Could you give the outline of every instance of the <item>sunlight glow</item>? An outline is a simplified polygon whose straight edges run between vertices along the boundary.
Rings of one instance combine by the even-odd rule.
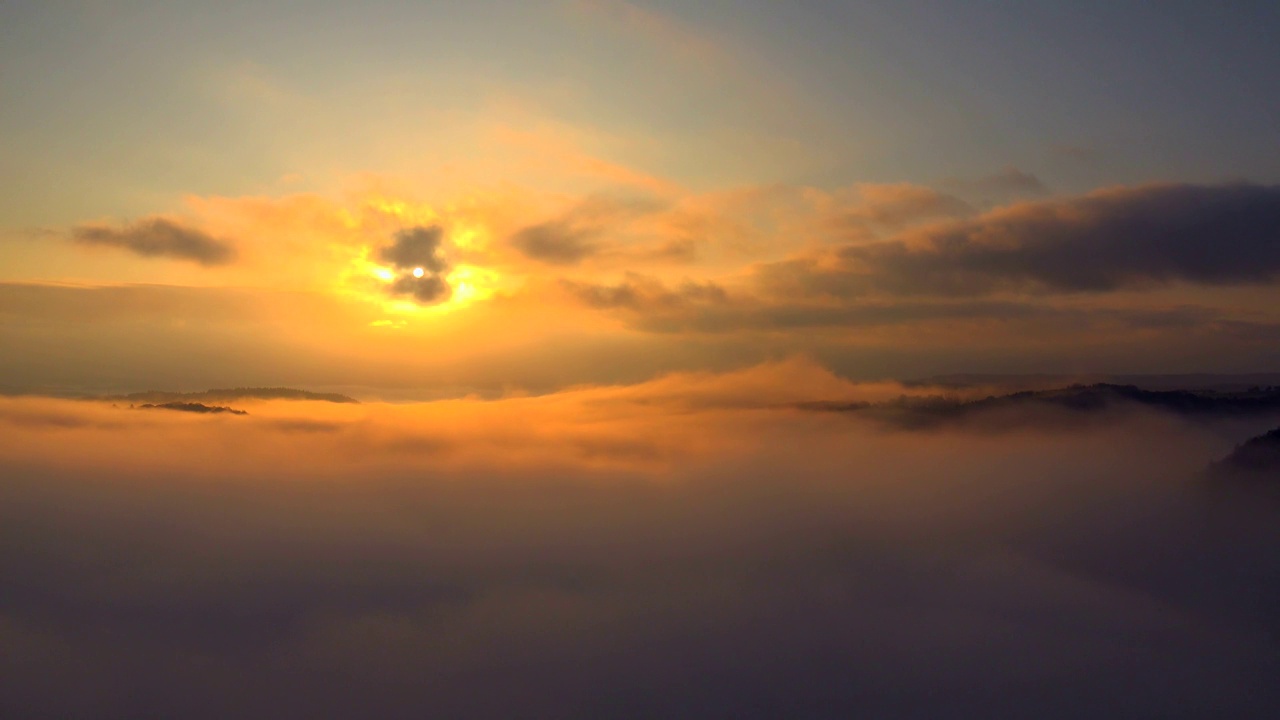
[[[391,286],[402,277],[425,278],[429,272],[422,266],[400,269],[382,264],[375,259],[379,245],[375,242],[347,248],[348,260],[339,275],[335,290],[353,300],[373,305],[387,316],[370,322],[370,326],[381,328],[401,328],[414,317],[441,316],[485,300],[510,284],[511,278],[504,279],[498,272],[462,262],[471,253],[482,252],[487,244],[487,232],[483,225],[451,223],[447,233],[447,242],[456,252],[449,259],[454,265],[441,276],[449,284],[450,294],[446,301],[428,305],[417,302],[409,295],[389,292]],[[386,234],[387,215],[400,227],[440,223],[440,214],[430,206],[384,196],[374,196],[363,200],[364,213],[351,217],[359,220],[357,230]]]
[[[384,197],[372,197],[367,202],[367,207],[379,213],[391,216],[404,223],[412,225],[430,225],[439,222],[440,216],[438,212],[428,205],[412,203],[404,200]]]
[[[480,239],[480,233],[476,228],[462,227],[454,227],[451,233],[451,241],[457,247],[463,249],[474,249],[482,246]]]

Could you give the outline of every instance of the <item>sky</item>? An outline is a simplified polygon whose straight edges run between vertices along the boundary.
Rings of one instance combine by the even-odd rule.
[[[705,0],[244,1],[0,0],[0,717],[31,718],[837,718],[1280,718],[1280,501],[1271,470],[1230,475],[1266,459],[1280,386],[1280,368],[1280,7],[1262,2]],[[1060,386],[1101,377],[1177,390],[1185,383],[1237,387],[1236,395],[1144,395],[1135,388]]]
[[[541,392],[586,383],[632,382],[674,371],[724,370],[803,355],[849,378],[869,380],[964,372],[1254,372],[1275,369],[1280,159],[1274,40],[1280,17],[1273,3],[929,2],[564,2],[331,2],[6,2],[0,10],[0,362],[6,389],[87,392],[266,384],[364,388],[372,394]]]

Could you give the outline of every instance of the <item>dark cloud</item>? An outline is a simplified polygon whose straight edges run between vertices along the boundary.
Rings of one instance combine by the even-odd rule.
[[[445,276],[450,266],[442,253],[444,233],[440,226],[418,226],[399,231],[395,234],[393,243],[378,250],[376,257],[381,261],[392,265],[399,273],[388,288],[389,293],[396,295],[408,295],[421,304],[434,304],[446,301],[452,296],[452,289]],[[415,276],[415,271],[421,269],[422,277]]]
[[[441,253],[444,237],[443,229],[439,226],[419,226],[400,230],[395,234],[393,244],[379,249],[377,253],[377,259],[393,266],[397,269],[410,271],[419,267],[432,274],[441,273],[448,269],[448,265]]]
[[[72,239],[78,243],[122,248],[143,256],[152,257],[169,257],[192,261],[209,266],[229,264],[237,257],[233,246],[202,231],[182,225],[166,218],[154,217],[140,220],[135,223],[116,228],[104,225],[81,225],[72,230]]]
[[[698,244],[693,238],[682,238],[662,242],[651,248],[642,249],[636,253],[639,259],[665,261],[679,263],[689,263],[698,258]]]
[[[554,265],[570,265],[575,264],[599,252],[602,246],[592,241],[598,233],[594,230],[582,228],[567,220],[556,220],[527,227],[515,233],[510,239],[511,245],[528,258]]]
[[[982,299],[864,299],[840,302],[794,301],[731,293],[715,283],[687,282],[670,287],[653,278],[632,274],[618,284],[597,284],[562,280],[564,289],[585,306],[618,314],[639,330],[666,333],[684,332],[719,333],[739,331],[784,331],[831,328],[866,328],[939,322],[971,322],[987,326],[1033,326],[1039,331],[1066,333],[1113,329],[1164,331],[1211,330],[1218,333],[1251,334],[1260,338],[1280,335],[1280,325],[1235,321],[1212,309],[1191,306],[1168,308],[1081,307],[1024,300]]]
[[[685,282],[672,290],[656,279],[634,273],[629,273],[624,281],[615,285],[589,283],[564,280],[562,284],[574,297],[587,306],[599,309],[624,309],[645,312],[667,309],[681,309],[709,305],[722,305],[729,301],[728,295],[723,288],[713,283]]]
[[[443,276],[436,274],[427,274],[420,278],[415,277],[411,274],[405,274],[394,280],[389,289],[392,294],[412,296],[418,302],[424,304],[433,304],[447,301],[452,295],[452,288]]]
[[[931,295],[983,295],[1002,291],[1101,292],[1183,282],[1205,285],[1237,285],[1272,282],[1280,273],[1280,186],[1241,184],[1207,186],[1165,184],[1105,190],[1072,199],[1019,204],[976,217],[905,234],[892,241],[847,246],[821,258],[802,258],[764,266],[759,278],[773,293],[851,297],[875,293]]]
[[[650,197],[592,195],[552,219],[526,226],[512,234],[508,239],[510,246],[529,259],[552,265],[573,265],[604,254],[628,255],[616,238],[625,236],[631,221],[654,213],[664,205]],[[673,252],[677,259],[690,253],[693,248],[667,244],[654,249],[659,255]],[[607,235],[614,239],[607,242],[602,239]]]

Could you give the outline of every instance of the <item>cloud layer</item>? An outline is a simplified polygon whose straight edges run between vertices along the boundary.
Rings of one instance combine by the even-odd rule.
[[[969,219],[910,232],[895,240],[843,247],[823,259],[794,260],[768,267],[764,279],[775,282],[779,290],[848,297],[880,292],[901,295],[984,295],[1003,291],[1074,292],[1103,292],[1181,282],[1203,285],[1235,285],[1272,282],[1280,273],[1280,186],[1235,184],[1214,186],[1156,185],[1099,191],[1082,197],[1014,205]]]
[[[34,398],[0,400],[0,648],[0,711],[15,716],[313,717],[512,717],[841,717],[860,714],[1053,718],[1159,716],[1268,718],[1279,708],[1274,574],[1277,540],[1273,514],[1249,498],[1204,498],[1193,489],[1192,473],[1230,447],[1235,435],[1140,416],[1071,434],[1041,432],[896,434],[831,414],[797,412],[778,405],[802,399],[886,397],[901,388],[852,386],[801,362],[723,375],[681,375],[631,387],[586,389],[542,397],[403,405],[252,402],[249,416],[194,416]]]
[[[252,252],[218,274],[224,287],[206,287],[174,306],[179,284],[196,280],[172,267],[129,266],[133,287],[123,289],[111,266],[69,282],[49,282],[44,268],[74,268],[77,258],[64,243],[51,243],[68,257],[45,257],[28,274],[45,286],[0,287],[4,329],[15,341],[0,360],[13,385],[85,383],[58,370],[100,357],[91,373],[136,371],[121,387],[147,389],[150,375],[136,359],[105,361],[140,343],[222,356],[225,343],[245,345],[242,367],[258,381],[301,376],[327,384],[367,382],[366,378],[447,377],[446,385],[520,386],[562,387],[579,382],[644,377],[672,369],[712,368],[805,351],[861,378],[943,373],[963,368],[1008,371],[1252,371],[1275,364],[1280,326],[1275,241],[1276,187],[1250,184],[1132,186],[989,209],[967,188],[938,189],[897,182],[826,189],[771,185],[703,191],[612,186],[573,192],[480,189],[428,204],[389,194],[339,201],[317,196],[191,199],[186,214],[212,237],[254,237]],[[145,305],[145,314],[115,323],[116,338],[86,319]],[[251,382],[222,374],[228,363],[196,360],[224,382]],[[998,177],[1031,190],[1030,174],[1011,170]],[[413,305],[440,306],[420,316]],[[37,323],[57,313],[59,325]]]
[[[987,328],[1023,326],[1038,332],[1050,327],[1065,336],[1118,326],[1151,331],[1177,326],[1203,331],[1255,332],[1258,338],[1274,335],[1275,320],[1260,312],[1239,316],[1236,309],[1200,305],[1164,291],[1174,288],[1268,288],[1280,275],[1280,187],[1240,183],[1220,185],[1153,185],[1103,190],[1079,197],[1019,203],[980,214],[954,198],[916,185],[859,187],[856,199],[836,199],[822,206],[820,227],[835,229],[845,242],[826,242],[782,260],[760,262],[733,276],[674,280],[630,271],[613,283],[571,278],[561,284],[581,304],[619,316],[638,329],[661,332],[720,333],[753,330],[886,327],[930,323],[983,323]]]

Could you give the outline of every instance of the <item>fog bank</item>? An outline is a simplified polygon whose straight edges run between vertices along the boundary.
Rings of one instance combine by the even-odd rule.
[[[722,376],[677,376],[637,386],[583,389],[549,396],[393,405],[246,401],[247,416],[154,413],[103,404],[31,398],[0,399],[0,712],[12,717],[586,717],[1274,717],[1280,709],[1279,507],[1200,484],[1196,474],[1240,440],[1245,429],[1192,424],[1154,414],[1125,413],[1113,422],[1069,429],[895,431],[857,418],[788,408],[819,395],[874,400],[890,390],[856,386],[786,364]],[[777,373],[809,377],[784,386]]]

